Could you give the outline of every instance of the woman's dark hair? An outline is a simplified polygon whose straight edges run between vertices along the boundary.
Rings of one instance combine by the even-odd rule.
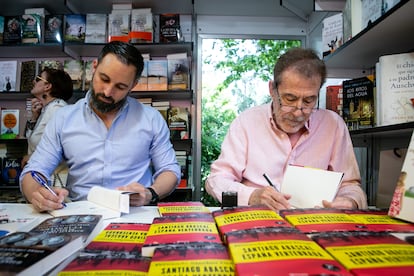
[[[119,41],[114,41],[106,44],[103,48],[101,52],[98,57],[98,65],[107,54],[112,54],[116,55],[119,60],[123,63],[127,65],[133,65],[136,69],[136,81],[140,78],[144,67],[144,63],[143,58],[139,50],[131,44]]]
[[[310,78],[316,75],[320,76],[321,80],[321,86],[323,85],[326,79],[326,67],[323,61],[319,57],[312,49],[296,48],[290,48],[287,52],[280,56],[277,62],[274,67],[274,84],[276,87],[280,84],[282,75],[283,72],[289,69],[293,69],[305,77]]]
[[[53,97],[58,98],[67,101],[72,97],[73,93],[73,85],[72,80],[68,73],[63,70],[56,69],[45,67],[42,72],[45,72],[46,74],[47,81],[52,85],[51,93],[49,94]]]

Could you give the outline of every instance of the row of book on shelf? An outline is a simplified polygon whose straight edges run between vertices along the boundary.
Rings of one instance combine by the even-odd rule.
[[[353,130],[410,122],[414,121],[414,52],[404,53],[381,56],[375,66],[374,73],[366,76],[345,80],[341,84],[335,85],[328,85],[326,88],[326,108],[335,111],[343,117],[348,126],[349,130]]]
[[[192,18],[190,14],[167,13],[157,14],[153,14],[151,8],[133,8],[131,4],[113,4],[111,13],[107,14],[90,13],[86,14],[52,14],[44,8],[33,8],[25,9],[24,15],[14,15],[0,16],[0,44],[18,44],[55,43],[69,42],[90,43],[106,43],[114,40],[135,43],[165,43],[191,41],[192,23]]]
[[[323,56],[329,55],[331,53],[369,26],[378,20],[391,9],[401,1],[399,0],[348,0],[343,1],[344,5],[342,11],[333,15],[330,15],[323,19],[322,24],[322,48]]]
[[[34,78],[41,72],[44,67],[56,68],[65,70],[72,78],[74,91],[88,91],[92,77],[92,69],[93,59],[85,60],[65,59],[59,60],[26,60],[22,61],[14,60],[6,60],[0,61],[0,91],[5,92],[28,92],[32,89]],[[188,90],[190,86],[190,74],[191,58],[187,56],[187,53],[177,53],[175,54],[169,54],[164,57],[155,57],[151,58],[149,54],[143,54],[144,60],[144,69],[137,85],[131,91],[163,91]]]
[[[158,215],[153,218],[152,223],[108,221],[103,227],[103,218],[96,214],[78,214],[56,215],[45,220],[31,230],[5,234],[0,239],[0,272],[10,271],[22,275],[40,275],[48,272],[52,275],[97,275],[101,273],[144,273],[140,275],[274,275],[275,271],[280,275],[411,275],[414,268],[414,224],[393,218],[383,209],[352,210],[332,209],[296,209],[282,210],[278,213],[264,206],[240,206],[218,209],[207,208],[200,202],[191,201],[187,202],[160,202],[157,206]],[[9,220],[7,213],[1,215],[4,220]]]

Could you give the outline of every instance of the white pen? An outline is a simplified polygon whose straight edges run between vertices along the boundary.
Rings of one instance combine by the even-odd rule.
[[[264,177],[271,187],[273,187],[276,191],[280,193],[279,189],[275,186],[265,172],[263,175]]]
[[[35,180],[37,182],[42,186],[44,187],[51,193],[55,196],[58,197],[56,193],[52,190],[42,177],[41,177],[38,175],[40,174],[35,171],[31,171],[31,175]],[[67,206],[63,201],[62,204],[65,208]]]

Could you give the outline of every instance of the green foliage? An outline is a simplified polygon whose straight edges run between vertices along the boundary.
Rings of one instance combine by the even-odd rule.
[[[219,88],[220,91],[228,87],[235,82],[242,79],[243,75],[249,72],[253,72],[253,78],[258,78],[264,81],[270,81],[273,77],[273,68],[276,61],[287,49],[294,47],[300,47],[300,41],[296,40],[253,40],[256,51],[251,53],[247,52],[246,47],[243,45],[248,42],[252,42],[252,40],[240,39],[241,40],[229,39],[222,39],[223,46],[220,50],[225,52],[225,60],[217,62],[216,69],[226,71],[230,71],[230,73]]]

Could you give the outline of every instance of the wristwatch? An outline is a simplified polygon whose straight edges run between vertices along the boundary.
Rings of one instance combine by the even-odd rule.
[[[153,204],[154,204],[158,203],[159,199],[159,195],[152,189],[154,188],[148,187],[145,189],[149,190],[152,196],[150,202],[148,203]]]

